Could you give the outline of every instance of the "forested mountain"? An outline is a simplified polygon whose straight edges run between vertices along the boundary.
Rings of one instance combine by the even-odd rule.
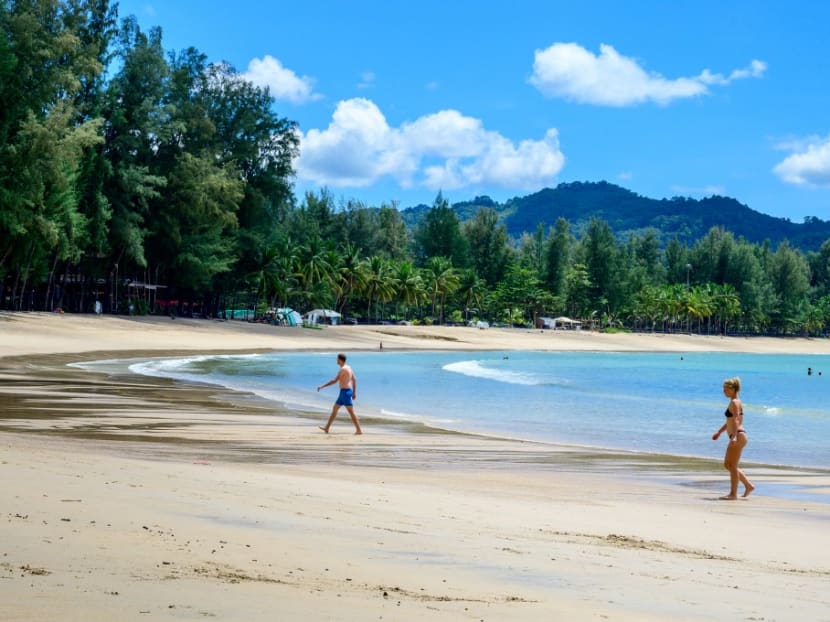
[[[462,222],[471,219],[481,207],[494,209],[510,235],[517,239],[524,233],[532,233],[541,222],[547,231],[560,216],[569,221],[573,232],[579,234],[593,218],[600,218],[609,224],[620,240],[653,227],[663,244],[674,238],[688,244],[701,238],[713,227],[721,227],[751,242],[762,243],[768,239],[774,247],[784,240],[804,251],[817,250],[830,236],[830,222],[810,217],[798,223],[760,213],[730,197],[714,196],[699,200],[682,197],[655,199],[642,196],[616,185],[602,181],[564,183],[552,189],[548,188],[527,196],[513,198],[500,205],[487,196],[451,205]],[[420,205],[404,210],[404,219],[408,226],[415,227],[429,206]]]

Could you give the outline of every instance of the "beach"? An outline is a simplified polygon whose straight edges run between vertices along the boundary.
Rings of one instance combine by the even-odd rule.
[[[256,396],[232,394],[220,388],[125,374],[98,374],[66,366],[71,362],[180,354],[318,351],[401,350],[527,350],[797,353],[830,354],[828,339],[791,339],[404,326],[338,326],[316,330],[205,320],[0,313],[0,467],[3,505],[0,514],[0,620],[727,620],[830,620],[829,567],[825,544],[830,514],[830,478],[826,472],[753,472],[758,494],[736,502],[718,502],[710,483],[727,484],[728,474],[719,468],[590,452],[467,435],[401,433],[364,425],[365,435],[355,437],[345,415],[327,436],[304,413],[281,410]],[[764,496],[764,482],[774,479],[797,487],[809,483],[817,499]]]

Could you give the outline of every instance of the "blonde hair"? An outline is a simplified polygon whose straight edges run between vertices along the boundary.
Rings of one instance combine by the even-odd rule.
[[[723,380],[723,385],[734,389],[736,393],[740,392],[741,388],[741,381],[739,377],[734,377]]]

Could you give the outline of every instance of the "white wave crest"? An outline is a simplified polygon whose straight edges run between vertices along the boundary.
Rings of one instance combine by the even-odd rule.
[[[151,376],[162,377],[178,377],[179,373],[183,371],[194,372],[188,367],[195,363],[199,363],[210,360],[225,359],[239,359],[241,360],[255,358],[262,355],[256,354],[248,354],[246,355],[198,355],[187,357],[167,359],[154,359],[133,364],[129,366],[129,370],[134,373]]]
[[[518,372],[511,370],[489,368],[483,365],[478,361],[462,361],[445,365],[441,369],[455,373],[472,377],[482,378],[504,383],[522,385],[535,385],[550,384],[536,374],[525,372]]]

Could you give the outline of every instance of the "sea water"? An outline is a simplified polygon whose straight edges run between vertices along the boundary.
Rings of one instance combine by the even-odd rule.
[[[830,358],[819,355],[779,355],[714,353],[500,352],[386,352],[352,352],[347,359],[358,379],[355,406],[366,428],[370,421],[414,421],[433,428],[534,441],[674,455],[721,458],[726,435],[716,444],[710,437],[723,423],[727,401],[722,392],[722,380],[737,375],[742,378],[745,426],[750,442],[743,459],[754,463],[830,468]],[[336,353],[317,353],[196,356],[135,362],[129,368],[142,374],[209,383],[256,394],[285,405],[318,412],[322,423],[338,391],[335,385],[318,393],[315,388],[337,374]],[[346,412],[335,425],[351,426]]]

